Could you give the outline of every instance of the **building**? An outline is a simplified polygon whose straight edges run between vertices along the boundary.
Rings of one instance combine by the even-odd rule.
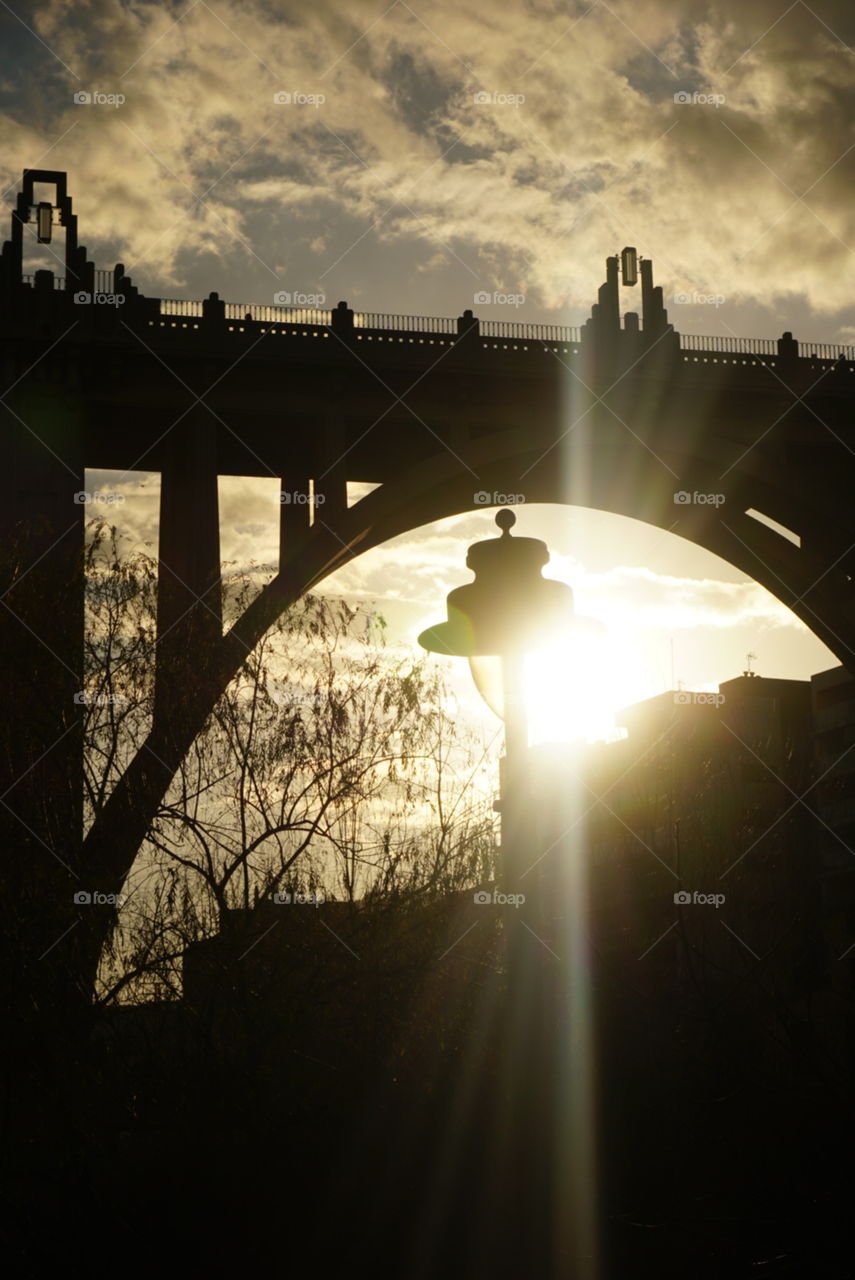
[[[832,981],[837,985],[848,980],[847,966],[855,957],[852,945],[855,940],[855,679],[845,668],[836,667],[812,676],[811,683],[815,785],[812,798],[819,818],[816,843],[824,932]]]
[[[724,974],[741,971],[744,955],[774,953],[788,982],[804,985],[817,980],[820,876],[816,853],[820,823],[812,805],[811,786],[814,776],[811,684],[807,681],[769,679],[746,673],[721,684],[716,694],[671,690],[624,709],[617,722],[627,729],[627,738],[566,756],[540,752],[533,774],[539,781],[535,844],[543,851],[541,876],[553,875],[551,897],[566,899],[568,869],[584,857],[591,919],[600,952],[621,964],[650,951],[650,971],[688,983],[696,980],[698,953]]]
[[[847,867],[852,859],[851,849],[855,849],[855,678],[842,666],[815,674],[811,679],[814,760],[816,773],[817,810],[830,830],[822,842],[825,861]]]

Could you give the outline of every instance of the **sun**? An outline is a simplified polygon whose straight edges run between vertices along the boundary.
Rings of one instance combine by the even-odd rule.
[[[529,742],[533,745],[549,742],[590,742],[615,739],[622,734],[615,722],[616,712],[623,703],[621,682],[618,676],[620,665],[613,640],[601,633],[561,638],[526,656],[524,667],[524,696],[529,725]]]
[[[523,663],[522,696],[527,724],[527,743],[532,746],[548,743],[588,743],[614,740],[625,735],[616,718],[618,709],[633,701],[632,672],[636,655],[603,628],[579,626],[568,638],[567,631],[526,654]],[[477,656],[470,658],[471,675],[484,701],[499,718],[505,719],[505,687],[502,675],[502,660],[496,656]]]

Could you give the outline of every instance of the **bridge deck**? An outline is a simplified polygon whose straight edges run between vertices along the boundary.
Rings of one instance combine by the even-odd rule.
[[[331,330],[350,332],[357,343],[438,346],[453,346],[459,335],[465,318],[348,311],[346,325],[336,325],[337,313],[331,309],[240,302],[218,304],[224,332],[232,334],[272,335],[289,338],[321,337]],[[562,356],[578,355],[589,327],[509,321],[484,320],[471,316],[482,350],[527,351],[545,349]],[[780,339],[673,333],[685,361],[699,363],[773,364],[781,349]],[[148,328],[164,330],[205,331],[210,317],[210,300],[147,298],[134,292],[134,298],[126,301],[144,305]],[[845,364],[855,371],[855,345],[792,341],[792,355],[819,368]],[[95,293],[115,297],[116,282],[113,271],[95,270]],[[139,307],[103,304],[120,318],[130,317]],[[38,292],[34,275],[22,275],[22,284],[30,294]],[[68,293],[65,277],[53,276],[52,285],[56,292]],[[621,331],[627,340],[644,340],[643,329],[637,332]]]

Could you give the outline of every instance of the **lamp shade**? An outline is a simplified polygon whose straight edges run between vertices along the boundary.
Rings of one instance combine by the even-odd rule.
[[[447,620],[423,631],[418,638],[422,647],[436,653],[472,658],[479,655],[508,656],[529,651],[548,641],[558,629],[571,624],[574,617],[572,590],[566,583],[542,578],[542,570],[550,557],[546,544],[539,539],[512,537],[510,531],[517,518],[511,510],[503,509],[497,513],[496,522],[503,532],[501,537],[479,541],[468,549],[466,564],[475,573],[475,581],[452,590],[447,596]]]

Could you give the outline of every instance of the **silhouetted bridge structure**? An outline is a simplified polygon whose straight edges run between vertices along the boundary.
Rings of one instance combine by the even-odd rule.
[[[206,300],[150,299],[134,294],[127,299],[138,303],[136,310],[150,327],[199,330],[201,320],[221,320],[229,333],[271,334],[283,337],[325,337],[328,330],[351,335],[355,341],[445,345],[467,330],[466,317],[455,318],[385,313],[351,312],[343,302],[335,309],[293,307],[280,304],[222,303],[214,292]],[[792,352],[823,367],[843,362],[855,363],[855,345],[787,342],[788,334],[783,339],[749,338],[676,333],[681,351],[696,353],[683,359],[706,362],[732,357],[732,363],[748,363],[745,357],[773,357]],[[521,351],[545,348],[557,354],[576,355],[589,327],[506,321],[480,321],[473,317],[471,323],[482,342],[482,348]],[[120,264],[114,271],[93,270],[92,292],[124,297],[121,290],[132,287]],[[21,274],[21,283],[34,289],[66,289],[66,278],[50,272]],[[122,312],[122,320],[128,321],[129,312]]]
[[[640,261],[640,312],[621,312],[621,260],[611,256],[590,317],[581,328],[481,320],[469,310],[454,318],[358,313],[342,302],[330,310],[299,310],[270,305],[147,298],[123,270],[98,271],[80,246],[64,173],[28,170],[0,259],[0,338],[3,354],[3,457],[13,471],[3,516],[21,545],[5,575],[5,622],[44,672],[40,715],[12,713],[15,769],[29,778],[13,795],[30,797],[16,817],[44,844],[61,844],[73,861],[80,815],[40,812],[36,792],[46,784],[41,752],[55,771],[64,751],[52,747],[60,733],[70,754],[80,751],[73,691],[81,689],[83,588],[79,577],[60,609],[44,606],[82,555],[86,509],[73,496],[85,489],[84,468],[161,472],[156,716],[151,735],[86,839],[91,888],[117,892],[159,795],[216,699],[261,635],[283,609],[357,554],[425,523],[486,504],[495,493],[523,494],[526,501],[580,504],[636,518],[687,537],[743,570],[788,605],[846,666],[855,671],[855,415],[855,348],[777,340],[690,336],[674,331],[649,260]],[[226,474],[276,477],[283,493],[306,498],[281,504],[280,572],[225,636],[222,622],[217,477]],[[58,269],[24,273],[26,238],[52,243],[55,227],[66,233]],[[378,487],[349,506],[348,486],[358,481]],[[55,189],[50,202],[36,199],[39,184]]]

